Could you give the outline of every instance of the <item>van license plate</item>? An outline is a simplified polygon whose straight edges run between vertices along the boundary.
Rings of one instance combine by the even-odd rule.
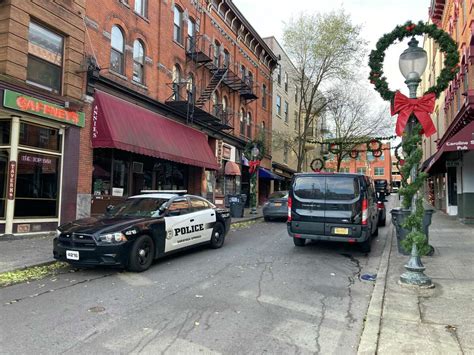
[[[349,229],[347,228],[334,228],[334,234],[343,235],[348,235],[349,233]]]
[[[66,250],[66,258],[70,260],[79,260],[79,252],[77,251]]]

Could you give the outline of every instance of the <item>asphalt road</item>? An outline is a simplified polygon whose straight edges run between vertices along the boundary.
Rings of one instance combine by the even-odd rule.
[[[14,354],[77,353],[91,354],[126,353],[209,354],[292,354],[321,353],[346,354],[355,353],[374,283],[360,280],[359,275],[366,273],[376,273],[388,228],[380,228],[380,237],[374,240],[372,253],[368,257],[349,245],[320,243],[310,244],[303,248],[294,246],[292,241],[287,235],[285,223],[261,223],[230,232],[223,248],[218,250],[199,248],[157,261],[148,272],[136,274],[110,269],[80,270],[33,282],[0,289],[0,353]]]

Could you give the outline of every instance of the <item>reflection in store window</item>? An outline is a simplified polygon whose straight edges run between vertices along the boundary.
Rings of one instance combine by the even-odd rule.
[[[8,151],[4,150],[0,150],[0,219],[4,219],[5,217],[6,201],[6,197],[8,169],[8,162],[9,160]]]
[[[10,121],[0,121],[0,145],[8,145],[10,142]]]
[[[26,146],[51,150],[58,151],[60,150],[60,145],[59,130],[54,128],[47,127],[21,122],[20,125],[20,131],[19,144]]]

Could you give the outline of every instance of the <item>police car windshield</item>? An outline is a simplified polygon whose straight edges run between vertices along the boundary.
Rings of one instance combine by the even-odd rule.
[[[105,214],[109,217],[155,217],[159,216],[160,212],[160,207],[169,200],[166,198],[132,198],[125,201],[115,206],[109,211]]]

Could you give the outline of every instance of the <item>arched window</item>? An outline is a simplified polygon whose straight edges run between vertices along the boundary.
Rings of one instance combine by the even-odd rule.
[[[245,136],[245,112],[243,108],[240,111],[240,116],[239,114],[240,122],[240,134],[243,136]]]
[[[222,98],[222,110],[225,114],[228,110],[228,101],[227,96],[224,95]]]
[[[242,64],[241,63],[240,70],[240,75],[243,81],[244,79],[245,81],[246,73],[246,69],[244,65]]]
[[[181,70],[178,64],[176,64],[173,68],[172,76],[173,84],[173,97],[176,101],[180,100],[180,92],[181,74]]]
[[[191,18],[188,19],[187,36],[188,37],[187,44],[187,50],[191,52],[193,52],[195,51],[196,39],[195,34],[196,36],[196,28],[194,20]]]
[[[228,50],[226,49],[224,49],[223,56],[224,54],[223,66],[226,68],[230,67],[230,54]]]
[[[219,42],[217,41],[215,41],[214,46],[214,59],[213,57],[214,65],[217,67],[219,67],[220,63],[220,58],[221,46]]]
[[[214,116],[218,117],[219,113],[219,96],[217,92],[218,91],[214,91],[211,98],[212,104],[212,111]]]
[[[253,76],[252,72],[248,71],[247,79],[247,83],[252,90],[253,87]]]
[[[266,109],[267,105],[267,88],[265,84],[263,84],[262,87],[262,108]]]
[[[249,112],[248,110],[246,119],[247,133],[247,137],[250,138],[251,138],[251,123],[252,118],[250,110]]]
[[[191,73],[189,73],[186,85],[186,90],[187,94],[188,102],[193,102],[194,98],[194,92],[195,94],[194,85],[194,75]]]
[[[182,44],[183,40],[182,28],[183,22],[183,12],[179,7],[175,6],[174,9],[174,30],[173,35],[174,41],[178,42],[178,43]]]
[[[144,57],[145,53],[144,51],[144,47],[141,41],[140,40],[136,40],[134,41],[133,52],[133,80],[137,82],[142,83],[144,82]]]
[[[110,66],[110,70],[120,74],[124,74],[124,38],[122,30],[117,26],[113,26],[111,32],[111,49]]]

